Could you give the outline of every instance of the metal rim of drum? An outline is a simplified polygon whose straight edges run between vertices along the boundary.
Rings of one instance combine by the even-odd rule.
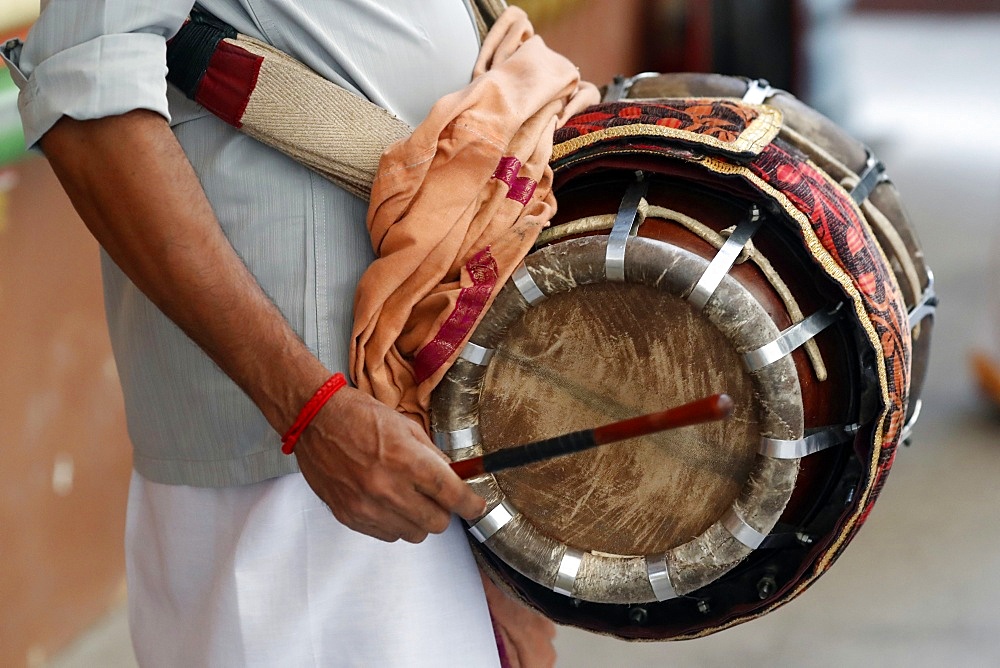
[[[609,555],[571,546],[541,534],[506,499],[492,474],[468,481],[489,502],[489,513],[471,523],[470,532],[510,567],[536,583],[573,598],[600,603],[640,603],[666,600],[693,591],[718,579],[756,549],[777,522],[791,495],[799,459],[775,459],[758,453],[748,480],[730,509],[701,535],[660,555]],[[685,300],[710,261],[668,243],[640,237],[630,238],[625,255],[625,282],[644,284]],[[716,327],[741,355],[776,339],[781,334],[762,306],[738,281],[727,274],[701,313]],[[747,371],[759,398],[757,409],[762,438],[798,439],[803,437],[803,406],[797,373],[791,358],[786,356],[760,370]],[[531,301],[540,301],[548,294],[606,280],[602,277],[581,278],[584,266],[593,266],[594,258],[606,256],[607,236],[593,236],[559,242],[534,252],[524,260],[524,273],[549,276],[562,272],[565,284],[548,292],[529,295]],[[435,433],[477,434],[479,429],[478,400],[490,361],[481,357],[477,363],[459,358],[437,390],[434,401],[462,405],[434,424]],[[502,340],[508,327],[532,305],[512,278],[498,296],[497,302],[519,300],[521,309],[489,309],[470,341],[475,350],[494,350]],[[455,460],[481,452],[476,436],[448,453]],[[553,555],[551,562],[542,565],[525,561],[523,554],[527,552]]]

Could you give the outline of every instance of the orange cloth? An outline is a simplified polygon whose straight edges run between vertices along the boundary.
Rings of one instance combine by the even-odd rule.
[[[373,186],[367,224],[377,258],[363,276],[356,292],[350,375],[358,387],[428,426],[429,397],[496,295],[555,212],[556,203],[551,191],[552,172],[549,166],[554,130],[573,114],[600,100],[596,87],[580,80],[576,66],[544,45],[523,11],[513,6],[505,10],[485,40],[469,86],[438,101],[411,136],[390,146],[382,156]]]

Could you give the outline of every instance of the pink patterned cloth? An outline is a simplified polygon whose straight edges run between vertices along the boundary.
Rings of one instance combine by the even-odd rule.
[[[596,87],[581,80],[575,65],[543,44],[522,10],[512,6],[504,12],[485,40],[470,85],[439,100],[411,136],[390,146],[384,153],[373,186],[367,224],[377,258],[363,276],[356,292],[350,375],[357,386],[428,427],[429,397],[496,295],[555,212],[556,203],[551,191],[552,174],[548,165],[555,131],[573,114],[600,100]]]

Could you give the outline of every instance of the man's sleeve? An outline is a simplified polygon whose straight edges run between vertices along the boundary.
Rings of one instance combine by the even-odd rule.
[[[13,54],[12,63],[20,71],[14,75],[21,87],[19,106],[27,146],[31,147],[64,115],[80,121],[121,114],[136,109],[152,110],[169,119],[166,94],[166,41],[176,33],[193,5],[193,0],[106,0],[102,2],[84,2],[80,0],[52,0],[43,3],[41,15],[29,33],[23,48]]]

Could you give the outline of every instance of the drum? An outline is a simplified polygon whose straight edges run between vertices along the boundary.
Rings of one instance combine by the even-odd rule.
[[[885,168],[861,143],[793,97],[759,82],[714,75],[676,74],[618,79],[606,88],[605,101],[570,120],[557,134],[552,162],[559,213],[491,306],[431,399],[434,440],[454,460],[648,413],[723,391],[735,399],[734,415],[727,421],[691,426],[470,480],[489,505],[486,514],[468,526],[478,560],[496,582],[556,622],[629,639],[682,639],[703,636],[758,617],[795,597],[828,569],[862,525],[885,480],[899,443],[908,438],[917,415],[936,299],[922,252]]]

